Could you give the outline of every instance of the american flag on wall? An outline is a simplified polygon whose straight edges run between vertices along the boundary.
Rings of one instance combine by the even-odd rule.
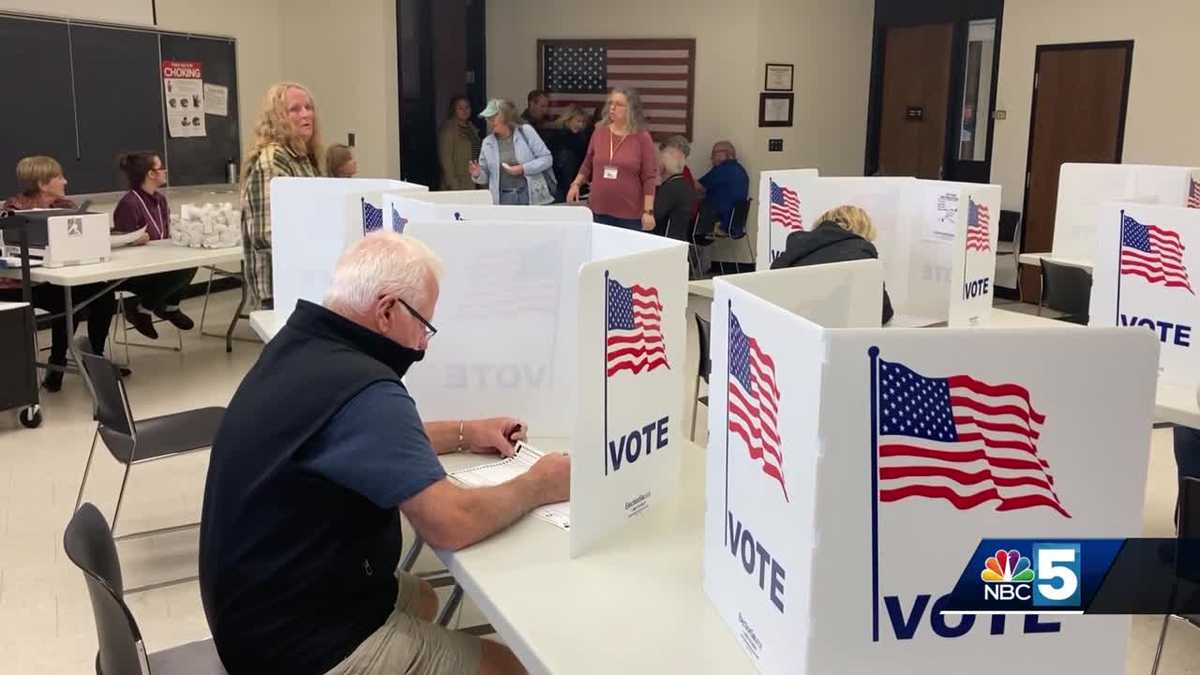
[[[538,40],[539,86],[549,94],[552,114],[557,115],[573,104],[588,112],[604,104],[608,90],[614,87],[624,87],[636,89],[641,98],[651,133],[658,138],[679,134],[692,139],[695,40],[615,39],[611,40]]]
[[[1185,289],[1194,294],[1183,258],[1185,247],[1178,233],[1169,229],[1153,225],[1146,225],[1122,213],[1122,232],[1119,264],[1121,276],[1138,276],[1152,284]]]
[[[757,340],[745,334],[737,317],[730,310],[729,344],[728,411],[728,430],[741,438],[746,445],[750,458],[760,462],[763,473],[777,482],[786,502],[788,500],[782,465],[783,460],[782,447],[778,429],[778,418],[780,394],[776,381],[774,360],[762,349]]]
[[[1186,204],[1187,208],[1200,209],[1200,178],[1194,177],[1189,178],[1189,189]]]
[[[1038,444],[1046,418],[1033,407],[1029,391],[1018,383],[989,384],[962,373],[945,377],[926,377],[900,363],[878,359],[878,442],[879,501],[887,503],[910,499],[944,500],[959,510],[969,510],[994,501],[999,512],[1042,507],[1051,508],[1069,519],[1070,515],[1057,495],[1049,463],[1039,455]]]
[[[607,315],[606,334],[607,376],[611,377],[624,369],[636,374],[652,371],[660,367],[669,367],[662,332],[662,306],[657,288],[634,284],[628,287],[612,279],[607,279]]]
[[[800,210],[801,202],[796,191],[778,184],[774,180],[770,180],[770,194],[769,217],[770,223],[779,225],[789,230],[803,230],[803,222]]]
[[[966,244],[966,250],[985,251],[990,251],[990,221],[989,208],[985,205],[974,202],[973,199],[969,199]]]

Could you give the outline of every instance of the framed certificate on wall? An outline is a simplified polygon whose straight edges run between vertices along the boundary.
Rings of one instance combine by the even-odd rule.
[[[794,65],[790,64],[776,64],[768,63],[765,67],[765,76],[764,89],[767,91],[782,91],[789,92],[793,90]]]
[[[793,115],[794,93],[760,93],[759,120],[758,127],[793,127]]]

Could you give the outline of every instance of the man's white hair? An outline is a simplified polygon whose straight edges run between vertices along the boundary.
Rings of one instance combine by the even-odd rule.
[[[365,237],[347,250],[338,262],[331,285],[324,299],[325,306],[334,311],[348,311],[360,314],[369,314],[381,296],[397,296],[412,304],[421,304],[429,297],[431,281],[440,281],[443,273],[443,262],[427,245],[415,238],[388,232],[380,232]]]

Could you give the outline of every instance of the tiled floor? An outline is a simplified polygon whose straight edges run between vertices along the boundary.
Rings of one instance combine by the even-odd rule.
[[[80,573],[66,560],[61,547],[62,528],[69,519],[94,426],[90,420],[90,399],[79,381],[69,375],[64,391],[43,397],[45,422],[37,431],[20,428],[14,413],[0,413],[0,673],[90,673],[96,646],[92,612]],[[222,340],[186,334],[184,353],[133,349],[133,375],[127,382],[134,415],[144,417],[207,405],[224,405],[260,350],[255,343],[236,342],[233,354],[225,354]],[[199,514],[207,456],[206,452],[134,468],[117,533],[195,521]],[[131,596],[128,601],[151,651],[208,636],[195,581]],[[196,533],[192,531],[121,543],[120,551],[127,587],[195,575]],[[1146,535],[1170,536],[1174,492],[1174,468],[1169,431],[1155,431],[1146,504]],[[1178,624],[1170,632],[1162,674],[1200,673],[1200,633]],[[99,453],[84,497],[111,515],[121,472],[111,457]],[[1135,618],[1127,673],[1148,673],[1159,623],[1156,616]],[[218,294],[208,316],[213,328],[232,314],[236,293]],[[462,618],[463,625],[480,622],[477,611],[468,606]],[[199,302],[185,302],[185,309],[199,318]],[[172,342],[171,329],[165,329],[164,342]],[[248,327],[241,327],[238,334],[249,336]]]

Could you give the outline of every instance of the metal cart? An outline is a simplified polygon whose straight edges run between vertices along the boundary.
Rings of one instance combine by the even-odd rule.
[[[0,232],[9,244],[15,239],[18,246],[21,266],[22,300],[24,307],[0,311],[0,409],[20,408],[19,421],[27,428],[37,428],[42,421],[36,372],[35,323],[29,261],[27,219],[14,212],[0,209]]]

